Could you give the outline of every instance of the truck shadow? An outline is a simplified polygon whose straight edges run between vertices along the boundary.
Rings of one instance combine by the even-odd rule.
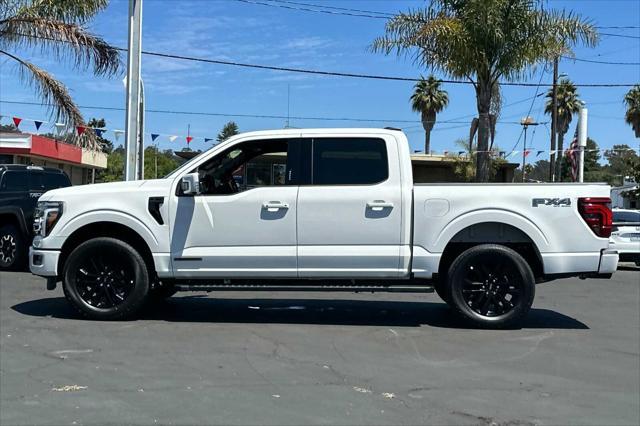
[[[192,296],[177,296],[144,309],[137,317],[137,321],[148,320],[174,322],[217,323],[317,324],[324,325],[417,327],[424,325],[442,328],[466,329],[471,327],[460,319],[443,303],[421,301],[417,302],[395,301],[368,301],[348,299],[278,299],[256,298],[216,298]],[[13,310],[24,315],[65,319],[81,319],[64,298],[58,297],[29,301],[12,306]],[[578,320],[552,310],[532,308],[521,328],[530,329],[590,329],[587,325]]]

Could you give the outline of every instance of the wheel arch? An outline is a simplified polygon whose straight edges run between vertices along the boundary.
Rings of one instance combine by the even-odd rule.
[[[109,237],[121,240],[132,246],[142,257],[145,261],[150,272],[155,270],[152,250],[147,241],[139,232],[131,227],[121,223],[110,221],[99,221],[86,224],[78,227],[65,239],[58,262],[58,268],[59,274],[62,274],[67,259],[71,252],[82,243],[94,238],[103,237]]]
[[[540,249],[535,239],[524,230],[512,224],[498,221],[486,221],[471,224],[459,230],[449,239],[443,249],[438,268],[439,277],[446,278],[449,266],[460,254],[471,247],[483,244],[494,244],[503,245],[512,249],[522,256],[528,263],[537,279],[544,276],[544,267]]]
[[[26,237],[29,236],[29,230],[27,227],[25,218],[23,213],[21,209],[17,208],[4,208],[0,207],[0,221],[4,224],[12,224],[16,225],[25,238]]]

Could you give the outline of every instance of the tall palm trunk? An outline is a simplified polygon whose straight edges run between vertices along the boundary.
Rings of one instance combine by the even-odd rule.
[[[430,153],[430,134],[435,124],[436,118],[436,113],[422,113],[422,121],[423,127],[425,131],[425,147],[424,151],[426,155]]]
[[[563,177],[562,175],[563,157],[563,145],[565,132],[559,132],[558,135],[557,153],[556,168],[556,178],[558,182],[561,182]]]
[[[479,118],[478,123],[478,139],[476,161],[476,182],[487,182],[489,179],[489,157],[488,152],[491,125],[490,112],[492,91],[490,82],[484,82],[478,81],[476,89],[477,97],[477,106]]]

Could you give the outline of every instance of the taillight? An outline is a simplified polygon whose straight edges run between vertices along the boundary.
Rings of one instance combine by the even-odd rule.
[[[613,217],[611,207],[611,199],[607,197],[590,197],[586,198],[578,198],[578,210],[581,216],[594,233],[599,237],[608,238],[611,236]]]

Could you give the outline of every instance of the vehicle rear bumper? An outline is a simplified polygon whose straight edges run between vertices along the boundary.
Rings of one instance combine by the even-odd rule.
[[[29,250],[29,266],[30,270],[33,274],[45,277],[57,277],[58,273],[57,268],[60,255],[60,251],[56,250],[39,250],[32,247]]]
[[[618,251],[609,249],[607,250],[603,250],[601,254],[600,262],[598,272],[600,274],[610,274],[616,271],[619,259]]]

